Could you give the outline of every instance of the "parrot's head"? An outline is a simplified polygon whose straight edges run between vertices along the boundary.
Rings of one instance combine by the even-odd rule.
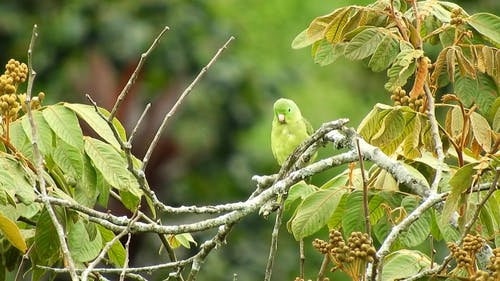
[[[274,103],[274,117],[280,124],[284,124],[300,120],[302,117],[301,113],[298,107],[295,103],[295,102],[289,99],[281,98]]]

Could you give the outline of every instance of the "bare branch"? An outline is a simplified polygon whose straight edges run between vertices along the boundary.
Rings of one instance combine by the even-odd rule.
[[[432,93],[426,81],[424,85],[424,90],[426,95],[427,101],[427,115],[429,119],[431,128],[431,132],[434,143],[434,146],[436,150],[437,158],[438,163],[436,168],[434,180],[431,185],[431,189],[433,192],[437,192],[439,183],[441,179],[444,166],[444,162],[445,156],[443,150],[443,145],[439,133],[439,125],[436,119],[435,114],[434,98]]]
[[[165,26],[155,39],[149,48],[145,53],[142,53],[139,61],[137,66],[127,83],[122,90],[118,97],[108,118],[109,121],[111,122],[115,116],[118,109],[121,104],[130,90],[130,89],[135,82],[146,59],[157,45],[161,37],[169,30],[169,26]]]
[[[278,208],[273,229],[271,236],[271,243],[265,273],[264,281],[270,281],[271,279],[273,269],[274,261],[275,260],[278,246],[278,242],[279,228],[281,227],[282,223],[283,214],[284,210],[284,206],[285,198],[282,198],[282,199]]]
[[[36,172],[39,185],[42,196],[42,200],[56,231],[65,262],[67,266],[72,280],[77,281],[78,277],[75,270],[75,266],[68,248],[63,227],[59,222],[54,210],[47,199],[47,194],[46,183],[43,174],[44,167],[43,158],[38,146],[38,134],[31,107],[31,101],[33,84],[36,74],[33,68],[32,58],[35,41],[38,35],[37,25],[34,25],[28,51],[28,67],[29,73],[27,90],[25,103],[27,110],[27,115],[31,129],[33,153],[35,161],[35,172]]]
[[[144,172],[146,168],[152,153],[156,146],[169,120],[175,113],[187,95],[191,92],[194,87],[198,82],[205,74],[208,70],[217,60],[223,51],[228,47],[229,43],[235,39],[232,35],[227,42],[221,47],[209,62],[199,73],[196,77],[191,83],[184,91],[170,110],[165,116],[150,145],[143,159],[143,164],[142,169]]]

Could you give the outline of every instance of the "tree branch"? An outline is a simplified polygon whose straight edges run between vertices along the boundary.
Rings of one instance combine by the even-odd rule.
[[[175,113],[184,100],[198,82],[205,74],[208,70],[217,60],[221,54],[235,38],[232,35],[228,40],[217,52],[205,67],[203,68],[192,82],[184,91],[170,110],[165,116],[150,145],[143,159],[142,171],[145,171],[151,155],[157,144],[161,135],[165,129],[166,126],[169,120]]]
[[[31,107],[31,101],[33,84],[36,74],[33,68],[32,58],[35,41],[38,35],[37,25],[34,25],[28,51],[28,71],[29,69],[28,83],[25,103],[27,110],[27,114],[31,130],[32,138],[33,156],[35,160],[35,169],[41,193],[42,201],[55,228],[64,258],[65,264],[69,271],[72,280],[77,281],[78,277],[75,270],[75,265],[73,261],[66,241],[63,227],[58,220],[55,212],[47,198],[47,194],[46,183],[43,174],[44,165],[43,162],[43,157],[38,146],[38,134]]]

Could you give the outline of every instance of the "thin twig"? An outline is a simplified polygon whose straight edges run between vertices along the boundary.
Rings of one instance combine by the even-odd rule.
[[[125,244],[125,259],[123,269],[125,269],[129,267],[129,255],[130,247],[131,235],[132,234],[128,233],[127,238],[127,240]],[[124,281],[126,276],[125,270],[124,272],[123,270],[121,274],[120,272],[120,276],[119,280],[121,281]]]
[[[326,273],[327,268],[328,270],[328,265],[330,261],[329,255],[327,254],[325,254],[319,271],[318,274],[317,281],[323,281]]]
[[[278,240],[279,230],[281,226],[282,222],[283,215],[285,198],[283,198],[278,209],[276,213],[276,218],[271,237],[271,242],[269,254],[266,267],[264,281],[270,281],[271,279],[273,269],[274,261],[276,257],[277,250],[278,244]]]
[[[86,269],[82,272],[81,276],[81,280],[84,281],[88,280],[88,276],[99,263],[104,259],[106,255],[114,244],[119,241],[122,237],[130,233],[130,226],[138,220],[141,217],[136,214],[134,214],[134,215],[128,226],[123,231],[118,234],[111,240],[105,244],[105,245],[99,254],[92,262],[87,265]],[[125,263],[124,268],[127,266]],[[128,255],[127,252],[126,255]]]
[[[361,177],[362,175],[363,189],[363,207],[365,222],[365,230],[371,241],[371,232],[370,215],[368,203],[368,186],[365,174],[363,156],[361,152],[359,142],[359,138],[356,138],[356,146],[357,148],[360,167]]]
[[[138,130],[138,129],[142,123],[142,122],[144,119],[144,118],[151,107],[151,103],[148,103],[142,113],[132,131],[129,137],[128,142],[130,144],[134,143],[133,142],[134,137],[136,134]]]
[[[142,170],[145,171],[150,158],[152,153],[156,146],[169,120],[175,113],[186,97],[192,90],[198,82],[205,74],[208,70],[217,60],[223,51],[228,47],[229,43],[235,39],[232,35],[228,40],[216,53],[209,62],[199,73],[191,83],[184,91],[170,110],[165,116],[150,145],[143,159],[143,163]]]
[[[165,26],[155,39],[147,51],[141,55],[139,62],[127,83],[122,90],[118,97],[108,118],[110,122],[113,120],[119,107],[123,101],[130,90],[130,89],[135,82],[146,59],[156,46],[160,39],[169,28],[168,26]]]
[[[43,174],[44,165],[43,162],[43,157],[38,146],[38,134],[32,111],[30,104],[31,101],[33,84],[36,74],[33,68],[32,58],[35,41],[38,35],[37,30],[37,25],[34,25],[28,51],[28,65],[29,73],[25,104],[27,109],[27,114],[31,129],[33,153],[37,177],[39,183],[42,196],[42,200],[56,231],[65,262],[68,268],[72,280],[77,281],[78,277],[75,270],[75,265],[73,261],[66,241],[63,227],[59,222],[55,212],[47,198],[47,194],[46,183]]]
[[[424,91],[426,95],[427,101],[427,114],[430,124],[431,129],[431,133],[434,143],[434,147],[436,151],[437,157],[437,165],[435,173],[434,179],[431,185],[431,192],[437,192],[438,190],[439,183],[441,179],[444,166],[444,162],[445,156],[443,150],[443,145],[439,133],[439,127],[438,122],[435,116],[435,111],[434,98],[430,89],[426,81],[424,84]]]
[[[304,279],[305,272],[305,261],[304,244],[304,240],[302,239],[300,239],[299,244],[299,256],[300,260],[299,265],[300,270],[299,273],[299,277],[302,279]]]

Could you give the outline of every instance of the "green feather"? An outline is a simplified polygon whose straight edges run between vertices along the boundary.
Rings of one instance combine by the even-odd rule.
[[[273,154],[279,165],[281,165],[295,149],[299,145],[312,134],[313,130],[311,125],[302,115],[299,108],[292,100],[281,98],[274,103],[274,116],[272,124],[271,139],[271,146]]]

